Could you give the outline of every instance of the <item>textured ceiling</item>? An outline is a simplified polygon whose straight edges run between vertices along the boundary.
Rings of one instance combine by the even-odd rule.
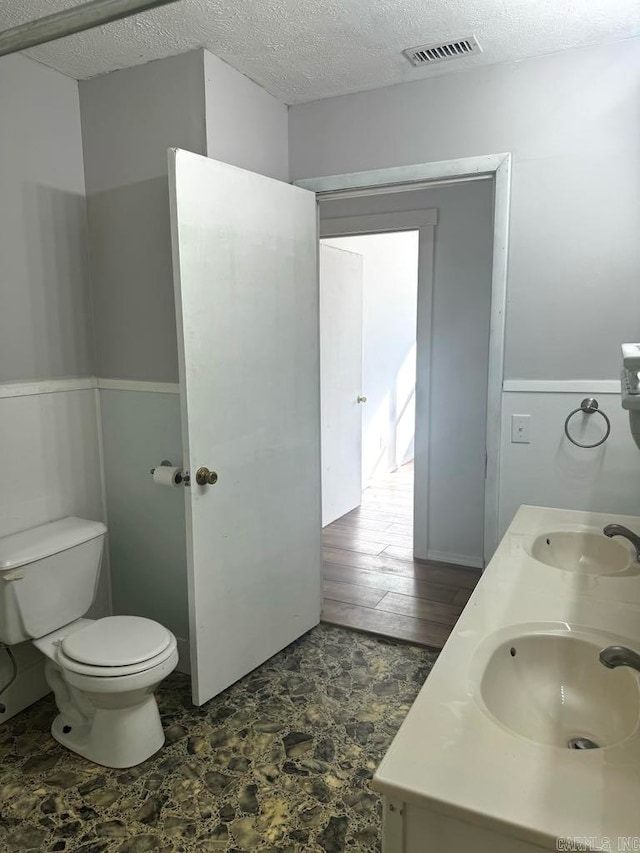
[[[30,50],[31,57],[72,77],[82,79],[204,46],[286,103],[302,102],[505,61],[510,61],[571,48],[640,35],[640,0],[340,0],[182,0],[175,4]],[[414,69],[400,53],[405,47],[476,34],[485,52],[427,69]],[[2,0],[0,7],[0,30],[76,4],[81,0]]]

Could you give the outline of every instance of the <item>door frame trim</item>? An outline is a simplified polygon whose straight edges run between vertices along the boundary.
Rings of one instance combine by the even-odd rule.
[[[478,156],[321,177],[296,181],[295,185],[313,192],[321,198],[330,194],[337,199],[343,191],[351,196],[385,192],[399,192],[415,189],[417,183],[431,186],[437,182],[475,180],[484,177],[494,180],[493,246],[487,404],[487,422],[484,529],[484,558],[486,566],[498,545],[499,493],[502,390],[504,371],[505,325],[508,263],[511,166],[511,153],[499,153]]]
[[[438,212],[435,208],[425,210],[412,210],[378,214],[367,214],[345,217],[336,217],[324,219],[320,219],[320,239],[334,238],[344,236],[361,235],[381,233],[393,233],[418,230],[423,227],[436,226],[438,219]]]

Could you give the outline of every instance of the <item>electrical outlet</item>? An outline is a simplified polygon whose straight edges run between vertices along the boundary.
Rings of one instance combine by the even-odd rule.
[[[528,414],[513,414],[511,420],[511,443],[530,443],[530,420],[531,416]]]

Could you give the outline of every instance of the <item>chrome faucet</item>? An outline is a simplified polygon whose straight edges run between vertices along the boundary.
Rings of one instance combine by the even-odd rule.
[[[640,672],[640,655],[627,647],[614,645],[603,649],[599,655],[599,659],[602,664],[608,668],[614,669],[620,666],[626,666]]]
[[[606,525],[603,531],[604,535],[610,538],[617,536],[621,536],[625,538],[633,545],[636,550],[636,560],[640,563],[640,537],[627,528],[619,524],[613,524]]]

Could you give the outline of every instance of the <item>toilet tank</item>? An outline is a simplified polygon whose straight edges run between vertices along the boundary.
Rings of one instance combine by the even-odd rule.
[[[0,538],[0,641],[11,645],[43,636],[85,615],[95,596],[102,557],[106,528],[102,523],[73,517],[68,517],[50,523]]]

